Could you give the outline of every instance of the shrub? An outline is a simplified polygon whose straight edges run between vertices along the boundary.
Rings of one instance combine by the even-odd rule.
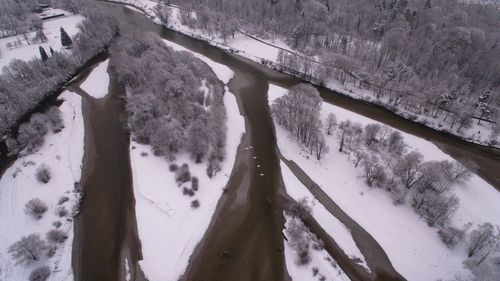
[[[59,244],[65,242],[68,237],[68,236],[64,231],[57,229],[53,229],[48,232],[47,231],[46,237],[49,242]]]
[[[64,206],[62,206],[58,208],[57,207],[56,214],[57,215],[60,217],[64,217],[68,215],[68,211]]]
[[[48,209],[46,205],[43,201],[38,198],[34,198],[29,201],[25,204],[25,213],[29,215],[38,220],[42,218],[44,214],[47,210]]]
[[[56,254],[57,250],[57,246],[55,245],[51,245],[53,246],[49,246],[47,252],[47,257],[50,258],[52,257]]]
[[[55,228],[58,228],[63,224],[59,221],[54,221],[52,224]]]
[[[198,191],[199,185],[199,181],[197,177],[193,176],[191,180],[191,182],[192,190],[197,191]]]
[[[36,176],[37,180],[41,183],[43,183],[45,184],[49,182],[51,178],[51,174],[49,169],[48,166],[44,165],[42,165],[37,169]]]
[[[70,200],[69,199],[67,196],[61,196],[58,201],[58,204],[61,205]]]
[[[176,182],[180,185],[191,180],[191,175],[189,171],[189,166],[186,164],[184,164],[177,170],[176,175]]]
[[[52,106],[54,107],[49,108],[45,114],[50,122],[50,126],[51,130],[55,133],[59,132],[64,128],[64,124],[61,115],[60,109],[58,107]]]
[[[31,272],[29,277],[29,281],[46,281],[50,275],[51,272],[50,267],[46,266],[42,266],[35,269]]]
[[[191,201],[191,208],[196,209],[200,206],[200,204],[199,200],[196,199],[196,200]]]
[[[177,164],[173,163],[169,165],[169,171],[171,172],[175,172],[179,169],[178,168]]]

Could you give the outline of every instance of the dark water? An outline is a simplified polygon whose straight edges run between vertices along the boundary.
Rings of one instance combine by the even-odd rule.
[[[91,97],[79,87],[80,81],[71,84],[68,88],[83,97],[83,109],[85,129],[85,152],[81,182],[85,195],[81,207],[81,211],[75,221],[75,234],[73,256],[73,264],[75,280],[124,280],[125,265],[124,258],[129,259],[133,280],[141,280],[142,272],[136,270],[136,263],[141,257],[139,240],[137,236],[131,174],[129,162],[129,138],[125,128],[126,117],[122,98],[124,91],[115,79],[113,74],[111,78],[108,96],[101,100],[96,100]]]

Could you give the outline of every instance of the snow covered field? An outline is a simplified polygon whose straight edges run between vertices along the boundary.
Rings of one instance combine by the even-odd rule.
[[[136,143],[132,141],[130,148],[134,193],[136,204],[136,213],[139,237],[142,245],[143,260],[139,262],[142,269],[150,281],[161,280],[176,280],[184,272],[192,252],[203,236],[209,225],[217,203],[230,176],[236,156],[237,148],[245,129],[244,118],[240,115],[235,96],[226,90],[224,101],[228,115],[227,128],[226,160],[222,163],[222,170],[211,180],[206,174],[206,161],[196,165],[187,154],[178,155],[175,162],[178,166],[187,163],[192,176],[196,176],[199,180],[199,189],[193,197],[183,195],[182,188],[189,185],[176,186],[175,173],[169,172],[169,163],[162,157],[154,156],[150,147]],[[232,71],[227,67],[214,62],[205,57],[195,54],[212,68],[220,80],[226,84],[233,75]],[[200,206],[196,208],[192,208],[190,203],[194,200],[199,200]],[[176,49],[182,49],[169,41],[165,42]]]
[[[326,136],[330,151],[320,162],[303,151],[294,139],[282,128],[276,125],[276,130],[279,149],[286,158],[294,161],[350,216],[355,220],[377,240],[387,253],[395,268],[409,280],[434,280],[438,279],[451,280],[458,274],[468,276],[469,272],[461,265],[467,256],[463,246],[450,251],[440,240],[435,229],[431,228],[407,206],[394,206],[388,192],[375,188],[369,189],[361,177],[363,172],[348,161],[347,156],[338,152],[338,142],[335,136]],[[475,174],[470,181],[453,189],[460,202],[460,206],[451,221],[458,227],[467,222],[481,223],[487,221],[500,225],[500,209],[498,205],[500,194],[492,187]],[[425,160],[435,160],[452,159],[429,141],[401,132],[408,144],[422,153]],[[329,112],[335,113],[339,121],[347,119],[363,124],[376,123],[376,121],[327,103],[322,103],[321,117],[324,121]],[[270,84],[269,91],[269,103],[287,93],[286,89]],[[288,171],[282,168],[285,174]],[[289,176],[284,174],[284,178]]]
[[[2,176],[0,182],[0,280],[27,280],[32,269],[45,265],[51,266],[52,274],[48,280],[73,280],[73,271],[71,265],[71,258],[73,238],[73,220],[70,215],[73,207],[79,200],[78,195],[74,189],[75,183],[80,181],[84,148],[84,128],[81,97],[66,90],[60,97],[64,101],[60,107],[64,123],[64,129],[56,134],[49,132],[45,138],[44,144],[38,152],[18,159]],[[23,236],[38,232],[43,240],[48,230],[54,229],[53,223],[57,221],[61,223],[60,229],[68,235],[68,239],[57,247],[57,251],[52,258],[48,258],[44,252],[40,261],[26,266],[22,264],[16,265],[8,252],[8,247]],[[30,200],[37,197],[46,203],[49,209],[39,221],[24,213],[24,205]],[[35,176],[36,171],[42,165],[48,166],[51,172],[51,180],[45,184],[40,183]],[[56,213],[61,208],[65,208],[70,214],[61,217]],[[59,204],[59,199],[63,196],[68,197],[69,201]]]
[[[293,218],[285,214],[284,216],[286,220],[284,234],[288,238],[284,242],[284,247],[285,259],[287,270],[291,277],[295,281],[319,280],[320,276],[327,278],[324,280],[347,281],[351,280],[335,262],[325,249],[318,250],[314,249],[309,250],[311,258],[310,264],[304,265],[297,265],[296,261],[297,259],[297,253],[289,242],[291,240],[286,230],[290,225],[291,221],[299,219]],[[317,273],[315,275],[313,268],[317,269]]]
[[[24,39],[22,35],[8,37],[0,39],[0,48],[1,52],[0,61],[0,70],[14,59],[19,59],[24,61],[28,61],[34,57],[40,58],[39,46],[43,46],[45,50],[50,57],[49,49],[51,46],[54,51],[59,51],[63,50],[60,38],[60,27],[63,27],[69,36],[73,36],[79,32],[77,26],[84,18],[83,16],[71,14],[66,11],[66,16],[43,21],[43,30],[48,40],[46,43],[34,43],[28,44]],[[19,39],[22,43],[22,46],[9,48],[7,46],[8,43],[17,42]],[[32,32],[27,35],[30,39],[35,36],[35,32]]]
[[[108,72],[109,59],[106,59],[105,61],[98,64],[91,72],[84,82],[79,87],[86,92],[91,96],[97,99],[101,99],[105,97],[108,93],[109,82],[110,80]]]

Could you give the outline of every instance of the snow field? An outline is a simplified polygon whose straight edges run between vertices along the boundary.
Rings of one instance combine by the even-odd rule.
[[[438,279],[451,280],[458,274],[470,277],[470,272],[461,265],[466,257],[464,246],[449,250],[440,240],[437,234],[437,229],[431,228],[408,206],[394,206],[388,192],[377,188],[369,189],[363,181],[361,169],[357,169],[348,160],[346,155],[338,152],[338,142],[335,136],[325,136],[330,150],[320,162],[306,152],[277,124],[276,129],[279,149],[286,158],[294,161],[350,216],[371,234],[384,249],[396,269],[409,280],[434,280]],[[477,224],[487,221],[500,225],[500,210],[498,206],[500,195],[495,189],[475,174],[471,180],[462,186],[458,186],[453,189],[460,201],[460,205],[451,222],[457,226],[470,221]],[[451,160],[451,158],[429,141],[401,132],[409,145],[422,153],[425,160]],[[346,119],[363,124],[376,123],[376,121],[327,103],[322,103],[321,119],[325,120],[330,111],[334,113],[339,121]],[[268,97],[270,105],[277,98],[286,94],[287,90],[270,84]]]
[[[179,154],[175,162],[178,166],[187,163],[192,176],[199,177],[199,190],[192,197],[182,194],[182,187],[191,187],[189,182],[179,187],[175,180],[175,174],[169,171],[169,163],[164,158],[154,156],[149,146],[142,145],[131,141],[130,149],[133,180],[134,194],[136,201],[136,213],[139,237],[142,245],[143,260],[138,262],[149,281],[162,280],[177,280],[183,273],[196,246],[203,237],[210,223],[218,201],[229,178],[236,158],[237,147],[245,130],[244,118],[240,114],[235,96],[226,88],[224,99],[228,117],[227,126],[226,160],[221,165],[222,170],[212,179],[208,178],[206,171],[206,161],[196,165],[187,154]],[[212,68],[220,80],[226,83],[234,75],[229,68],[214,62],[203,56],[195,54]],[[199,200],[200,204],[199,208],[192,208],[190,203],[194,200]],[[181,50],[177,45],[167,41],[167,44]]]
[[[108,72],[109,59],[106,59],[105,61],[98,64],[91,72],[84,82],[80,86],[81,89],[88,93],[92,97],[97,99],[101,99],[105,97],[108,93],[109,83],[110,80]]]
[[[60,97],[64,101],[60,107],[64,123],[64,129],[60,132],[55,134],[50,132],[46,135],[44,143],[38,152],[30,155],[18,158],[11,167],[7,169],[0,180],[0,280],[27,280],[31,270],[39,266],[46,265],[50,266],[52,270],[51,280],[73,280],[73,273],[71,265],[71,259],[73,236],[73,221],[70,216],[60,218],[55,212],[60,206],[64,206],[70,214],[73,207],[79,200],[79,195],[74,192],[74,183],[80,181],[84,148],[84,126],[82,112],[81,97],[66,90]],[[58,245],[58,249],[54,257],[48,258],[44,255],[40,261],[26,266],[22,264],[16,265],[8,253],[8,247],[22,237],[34,233],[39,233],[41,238],[45,239],[46,232],[55,228],[51,225],[55,221],[59,221],[63,224],[58,228],[67,233],[68,239],[63,243]],[[24,213],[24,204],[37,196],[48,205],[48,210],[40,220],[36,220]],[[47,165],[51,173],[51,180],[45,184],[40,183],[35,176],[37,168],[41,165]],[[67,196],[70,200],[58,206],[58,201],[61,196]]]
[[[60,38],[60,27],[63,27],[70,37],[75,35],[80,31],[77,27],[78,24],[83,21],[84,17],[80,15],[76,15],[66,12],[66,16],[43,21],[43,30],[48,40],[46,43],[35,43],[29,44],[24,40],[23,35],[12,36],[0,39],[0,49],[1,53],[0,58],[0,70],[14,59],[19,59],[24,61],[28,61],[34,57],[40,58],[39,46],[43,46],[49,57],[50,55],[49,49],[51,46],[54,51],[59,51],[63,50]],[[22,42],[22,46],[10,49],[7,47],[7,43],[18,41],[18,37]],[[29,38],[33,38],[35,35],[35,31],[28,34]]]

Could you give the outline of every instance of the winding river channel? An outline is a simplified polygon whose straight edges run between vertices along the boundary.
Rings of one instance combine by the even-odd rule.
[[[228,86],[237,97],[240,110],[245,117],[246,129],[226,191],[219,201],[214,216],[205,236],[198,246],[182,279],[187,280],[290,280],[284,262],[282,230],[284,223],[282,213],[283,207],[294,202],[285,194],[280,169],[280,154],[276,147],[276,139],[267,101],[267,93],[269,82],[287,88],[301,82],[293,77],[271,70],[249,60],[223,51],[208,44],[154,24],[146,16],[118,4],[100,3],[106,9],[111,10],[120,22],[121,33],[130,32],[133,28],[143,32],[151,32],[231,68],[235,74]],[[126,119],[122,97],[125,90],[118,84],[111,68],[111,81],[108,96],[102,100],[94,100],[78,86],[87,73],[67,87],[83,97],[85,120],[85,155],[82,179],[85,195],[80,214],[75,221],[75,235],[73,253],[73,265],[76,280],[125,280],[125,268],[130,267],[131,280],[146,280],[137,263],[141,258],[141,247],[137,234],[129,157],[129,137],[124,125]],[[404,119],[383,108],[355,100],[323,88],[318,88],[324,101],[376,120],[415,136],[427,139],[458,161],[468,160],[477,163],[477,174],[500,191],[500,152],[469,143]],[[347,256],[312,217],[305,220],[306,225],[325,242],[325,248],[352,280],[405,280],[394,268],[382,248],[373,237],[352,219],[321,190],[313,189],[314,195],[328,210],[351,230],[356,244],[365,257],[371,273],[367,272]],[[312,181],[294,162],[285,162],[306,187],[312,186]],[[259,176],[252,159],[242,148],[254,146],[254,154],[267,172],[265,177]],[[113,62],[113,52],[102,59],[109,57]]]

